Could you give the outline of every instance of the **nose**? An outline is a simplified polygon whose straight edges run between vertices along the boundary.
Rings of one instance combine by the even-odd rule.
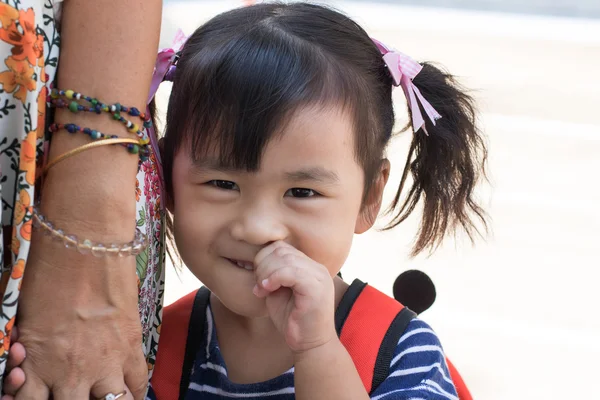
[[[259,202],[251,206],[246,206],[237,218],[236,217],[231,226],[231,234],[234,239],[238,241],[243,241],[249,244],[257,246],[263,246],[275,241],[287,239],[288,230],[279,213],[276,208],[268,204]]]

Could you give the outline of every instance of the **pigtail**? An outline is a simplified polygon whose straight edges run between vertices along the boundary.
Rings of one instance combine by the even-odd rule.
[[[472,242],[477,235],[481,236],[482,230],[479,225],[487,232],[486,213],[474,198],[474,190],[478,180],[486,178],[487,149],[476,123],[476,111],[473,99],[458,85],[453,76],[428,63],[423,63],[421,72],[412,81],[442,117],[436,121],[436,126],[425,117],[428,135],[421,129],[414,134],[400,185],[389,211],[395,215],[386,229],[390,229],[402,223],[415,209],[422,197],[423,207],[421,225],[411,254],[414,256],[426,249],[435,250],[447,235],[454,235],[458,227],[463,227]],[[412,184],[405,199],[401,204],[401,195],[410,172],[412,176]]]

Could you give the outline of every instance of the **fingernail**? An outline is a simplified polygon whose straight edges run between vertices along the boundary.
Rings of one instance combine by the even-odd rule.
[[[266,287],[268,283],[268,279],[264,279],[261,283],[262,286],[265,287]]]
[[[254,295],[257,296],[258,296],[257,291],[258,293],[258,285],[256,285],[252,288],[254,289],[252,290]]]

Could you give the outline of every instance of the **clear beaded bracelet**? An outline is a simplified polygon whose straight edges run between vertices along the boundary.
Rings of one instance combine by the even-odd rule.
[[[135,256],[141,253],[147,245],[147,237],[138,229],[136,229],[134,240],[124,244],[114,244],[106,245],[92,241],[88,239],[81,241],[74,235],[66,235],[63,230],[57,228],[45,217],[41,214],[38,206],[33,206],[33,223],[34,227],[44,230],[46,234],[54,239],[63,243],[65,247],[75,249],[80,253],[86,255],[91,254],[97,257],[110,256],[117,256],[122,257],[131,256]]]

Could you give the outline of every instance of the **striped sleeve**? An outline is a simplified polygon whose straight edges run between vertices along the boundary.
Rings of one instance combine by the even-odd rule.
[[[394,356],[391,361],[390,374],[371,395],[371,400],[458,400],[457,393],[451,378],[440,341],[432,329],[424,322],[418,318],[411,321],[396,347]]]

